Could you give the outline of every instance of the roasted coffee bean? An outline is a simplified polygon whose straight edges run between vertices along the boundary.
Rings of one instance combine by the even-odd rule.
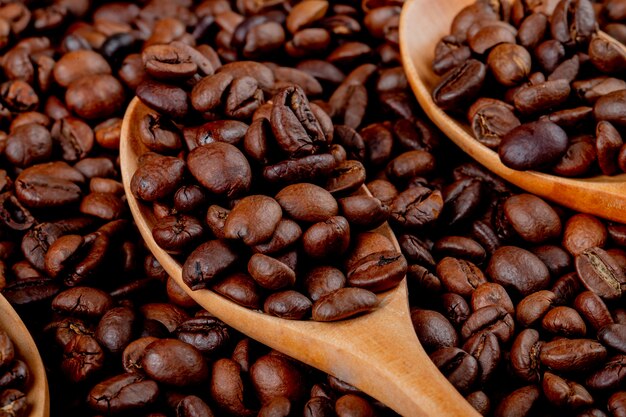
[[[501,307],[511,314],[515,314],[515,308],[506,290],[500,284],[486,282],[478,286],[471,294],[471,301],[472,309],[475,311],[483,307],[493,305]]]
[[[259,358],[250,368],[250,379],[262,403],[266,403],[277,397],[283,397],[294,402],[300,401],[304,397],[303,385],[299,383],[302,377],[301,371],[296,363],[289,358],[278,354],[272,354],[270,353]]]
[[[204,354],[212,354],[220,352],[230,342],[230,332],[224,323],[213,317],[196,317],[183,322],[176,328],[175,332],[178,339],[193,346]]]
[[[430,358],[433,362],[452,384],[456,389],[462,392],[466,392],[471,389],[478,377],[480,370],[477,360],[466,352],[456,347],[444,347],[431,354]]]
[[[613,324],[609,324],[603,327],[598,330],[598,339],[606,346],[610,348],[621,353],[626,353],[626,325],[617,323]]]
[[[322,259],[340,256],[345,253],[350,244],[350,228],[347,218],[340,216],[333,216],[322,222],[316,223],[307,229],[302,236],[302,244],[304,252],[313,259]]]
[[[270,197],[259,195],[252,195],[239,200],[228,215],[224,224],[224,236],[229,239],[241,239],[246,245],[253,246],[269,240],[275,232],[282,217],[282,212],[281,207],[275,200]]]
[[[236,263],[240,256],[227,244],[219,240],[213,240],[205,243],[196,248],[188,257],[183,266],[182,273],[182,277],[184,281],[190,288],[195,289],[201,288],[218,276]]]
[[[47,161],[52,156],[52,138],[50,132],[45,127],[35,123],[31,123],[20,126],[13,130],[7,138],[6,146],[4,152],[9,162],[19,167],[27,167],[34,164]]]
[[[584,336],[587,331],[586,326],[582,318],[573,308],[564,306],[556,306],[546,313],[542,320],[542,326],[546,331],[568,337]]]
[[[605,363],[603,367],[587,377],[585,381],[585,385],[594,390],[598,390],[615,389],[625,378],[623,371],[622,371],[626,365],[626,355],[618,355],[611,358]]]
[[[281,261],[263,254],[254,254],[250,259],[248,263],[248,272],[261,287],[273,290],[281,289],[287,287],[293,286],[296,280],[296,276],[294,270]]]
[[[350,270],[347,275],[347,279],[349,284],[355,287],[364,288],[372,291],[379,292],[395,287],[405,276],[407,269],[407,264],[406,260],[402,254],[394,251],[384,251],[371,254],[360,259]]]
[[[531,253],[521,248],[510,246],[505,246],[498,249],[493,255],[487,267],[486,273],[496,282],[500,284],[506,289],[510,289],[523,296],[528,295],[536,291],[546,288],[549,283],[550,277],[549,271],[543,262],[537,257]]]
[[[439,216],[443,208],[443,198],[441,192],[437,190],[433,191],[425,187],[417,186],[406,190],[398,195],[394,200],[390,208],[391,212],[391,218],[400,225],[412,228],[419,228],[427,225],[435,221]]]
[[[554,292],[546,290],[542,290],[533,293],[527,296],[520,301],[516,308],[516,320],[523,326],[527,328],[543,318],[545,314],[549,311],[558,300]]]
[[[333,321],[345,319],[355,315],[370,311],[378,307],[379,301],[375,294],[368,290],[360,288],[341,288],[319,299],[314,304],[312,310],[312,316],[315,321]]]
[[[128,307],[120,306],[108,310],[101,318],[94,334],[100,345],[112,353],[121,353],[132,340],[133,335],[135,328],[137,319],[134,310]]]
[[[539,381],[540,377],[540,368],[539,356],[543,343],[539,339],[539,333],[533,329],[526,329],[519,333],[512,345],[510,353],[510,358],[511,368],[515,375],[527,382],[532,383]]]
[[[585,287],[602,298],[608,300],[618,299],[622,294],[626,279],[624,272],[610,255],[603,250],[597,247],[592,247],[584,251],[575,258],[576,269],[579,277]]]
[[[557,214],[549,205],[539,198],[530,194],[520,194],[507,199],[504,204],[504,209],[505,215],[518,234],[525,240],[532,243],[541,243],[547,240],[557,238],[561,233],[561,221]]]
[[[61,369],[66,377],[70,380],[75,383],[84,381],[103,368],[105,356],[104,352],[94,337],[87,335],[76,334],[65,346],[63,353],[63,359],[61,363]]]
[[[488,332],[495,334],[502,343],[508,342],[514,333],[514,321],[511,315],[502,308],[498,306],[487,306],[473,312],[464,323],[461,329],[461,336],[466,340],[473,335]]]
[[[159,388],[156,382],[148,379],[144,379],[142,376],[130,374],[124,374],[112,377],[96,385],[89,393],[87,401],[90,407],[101,412],[121,412],[133,410],[137,410],[153,403],[157,400],[159,393]]]
[[[444,109],[448,110],[455,109],[475,99],[483,85],[486,75],[486,69],[485,65],[478,61],[473,59],[469,59],[460,64],[453,70],[448,73],[432,93],[436,104]]]
[[[271,315],[287,319],[301,319],[309,313],[313,303],[305,295],[293,290],[286,290],[288,291],[278,292],[267,297],[265,301],[263,311]]]
[[[567,380],[549,372],[545,372],[543,378],[542,385],[544,394],[551,403],[558,407],[573,408],[579,408],[585,406],[590,406],[593,402],[593,398],[589,392],[581,385],[575,382]]]
[[[411,311],[411,319],[416,333],[422,345],[429,352],[435,351],[445,347],[457,347],[459,343],[457,332],[448,320],[441,314],[435,311],[429,310],[415,309]]]
[[[301,183],[288,186],[283,189],[276,195],[276,199],[286,213],[296,221],[315,222],[325,221],[332,216],[336,216],[338,212],[338,204],[334,197],[327,191],[320,187],[313,184],[305,183]]]
[[[564,338],[544,343],[541,349],[539,356],[542,365],[546,366],[558,372],[566,372],[586,370],[591,370],[602,364],[607,355],[606,348],[598,342],[587,339],[569,339]]]
[[[596,331],[605,326],[613,323],[613,319],[608,308],[602,299],[594,293],[590,291],[584,291],[578,295],[574,301],[574,307],[583,317]]]
[[[482,284],[487,282],[485,277],[481,270],[476,265],[469,261],[450,257],[446,257],[437,264],[437,274],[448,291],[464,296],[470,296],[472,292]]]
[[[581,213],[573,215],[566,223],[564,231],[562,245],[574,256],[578,256],[587,249],[594,247],[604,247],[608,237],[608,233],[605,225],[597,218],[591,215]]]
[[[501,351],[499,341],[495,334],[491,333],[484,333],[480,334],[477,334],[468,339],[463,346],[463,349],[475,358],[478,362],[480,369],[480,375],[479,380],[483,383],[488,382],[499,364],[501,357]]]
[[[157,156],[151,158],[140,165],[136,172],[133,175],[131,182],[131,190],[136,197],[145,201],[155,201],[163,198],[178,188],[183,176],[185,165],[184,161],[178,158]]]
[[[207,379],[209,372],[208,367],[200,352],[193,346],[175,339],[164,339],[155,341],[146,347],[141,362],[144,372],[151,378],[159,382],[176,386],[186,386],[201,383]]]
[[[494,415],[497,417],[502,417],[514,415],[519,416],[530,416],[537,403],[540,398],[541,392],[539,388],[535,385],[530,385],[517,389],[502,399],[495,411]]]
[[[81,316],[91,318],[99,318],[112,307],[112,299],[106,292],[92,287],[75,287],[66,290],[56,296],[52,302],[52,308],[57,311],[72,315]]]
[[[499,150],[499,154],[501,159],[504,164],[514,169],[523,170],[535,169],[552,164],[559,160],[567,149],[568,139],[566,134],[560,127],[553,123],[549,122],[535,122],[522,125],[514,129],[503,137]]]

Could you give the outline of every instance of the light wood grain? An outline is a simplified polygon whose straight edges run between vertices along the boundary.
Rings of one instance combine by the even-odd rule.
[[[50,413],[49,408],[49,396],[47,379],[43,363],[35,342],[21,319],[4,296],[0,295],[0,328],[8,334],[12,341],[16,350],[16,358],[25,362],[29,368],[30,378],[28,385],[24,390],[30,410],[28,416],[33,417],[48,417]]]
[[[475,140],[467,124],[451,118],[433,102],[431,94],[439,79],[432,71],[431,67],[436,43],[442,37],[448,34],[453,17],[465,6],[471,4],[474,0],[408,0],[403,7],[400,24],[400,45],[404,69],[418,101],[430,119],[455,143],[466,153],[478,162],[499,176],[525,190],[575,210],[626,223],[626,173],[613,176],[600,176],[583,179],[572,179],[531,171],[517,171],[504,166],[495,152]],[[600,35],[609,38],[605,33]]]
[[[135,98],[130,104],[123,121],[120,153],[123,181],[129,205],[138,228],[149,248],[168,273],[199,304],[211,313],[239,331],[273,348],[352,384],[407,417],[426,417],[479,416],[431,362],[419,343],[411,324],[405,280],[395,289],[380,295],[381,307],[372,313],[355,318],[333,323],[325,323],[309,321],[291,321],[274,317],[244,308],[208,290],[191,291],[182,281],[180,265],[157,245],[152,237],[151,230],[154,220],[150,208],[138,202],[129,190],[131,177],[137,168],[137,157],[146,151],[138,137],[138,122],[148,109]],[[397,241],[388,226],[384,225],[377,231],[388,237],[399,250]]]

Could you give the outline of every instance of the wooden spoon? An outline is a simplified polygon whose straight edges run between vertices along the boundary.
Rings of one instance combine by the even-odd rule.
[[[8,301],[0,294],[0,328],[8,334],[14,345],[16,352],[16,358],[22,360],[27,364],[30,374],[29,382],[27,386],[24,390],[29,408],[29,417],[48,417],[50,413],[49,408],[49,399],[48,384],[46,374],[42,360],[36,345],[30,333],[16,312]]]
[[[139,122],[149,109],[136,98],[130,104],[125,115],[122,127],[120,150],[122,177],[129,205],[138,228],[148,247],[170,276],[202,307],[234,328],[260,342],[349,383],[389,406],[402,415],[414,417],[479,416],[431,362],[416,337],[410,317],[405,280],[396,288],[380,295],[381,305],[376,311],[356,318],[332,323],[308,321],[293,321],[277,318],[242,307],[209,290],[191,291],[181,279],[181,265],[158,246],[154,240],[151,232],[154,221],[151,209],[137,201],[130,190],[130,181],[137,167],[137,158],[147,150],[139,139]],[[390,227],[386,224],[376,230],[391,240],[399,251],[399,245]]]
[[[434,103],[431,93],[440,79],[431,68],[436,43],[449,32],[451,23],[455,15],[464,7],[476,0],[407,0],[403,7],[399,27],[401,55],[405,72],[418,101],[430,119],[455,143],[465,152],[481,164],[499,176],[525,190],[575,210],[626,223],[626,174],[578,179],[567,178],[531,171],[519,171],[511,169],[502,164],[497,153],[475,140],[468,125],[450,117]],[[609,39],[607,34],[599,33]]]

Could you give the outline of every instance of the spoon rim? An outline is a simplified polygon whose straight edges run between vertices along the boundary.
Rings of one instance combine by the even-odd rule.
[[[21,390],[26,396],[27,402],[29,407],[28,412],[29,417],[48,417],[50,414],[50,406],[49,387],[45,367],[38,348],[31,334],[19,315],[4,295],[0,294],[0,311],[4,314],[0,323],[0,329],[7,333],[13,343],[16,353],[16,359],[21,360],[27,364],[30,377],[26,389]]]

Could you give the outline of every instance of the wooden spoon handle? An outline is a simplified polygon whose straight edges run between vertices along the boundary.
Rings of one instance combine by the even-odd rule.
[[[319,364],[321,368],[343,380],[347,381],[386,404],[404,416],[429,417],[480,417],[479,413],[464,399],[429,359],[418,340],[411,323],[406,295],[406,282],[401,282],[401,291],[397,291],[386,301],[390,303],[380,310],[367,316],[340,324],[336,329],[335,349],[327,352],[327,364]]]

